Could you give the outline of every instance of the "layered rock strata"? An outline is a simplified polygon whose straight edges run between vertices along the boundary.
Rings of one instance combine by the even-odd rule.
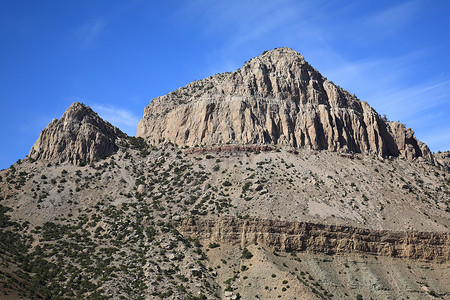
[[[55,119],[51,121],[47,127],[42,131],[39,137],[30,150],[29,157],[35,160],[47,160],[55,162],[61,162],[70,161],[76,164],[80,164],[111,155],[117,151],[118,147],[116,143],[119,137],[124,135],[120,130],[102,119],[89,107],[76,101],[68,108],[59,120]]]
[[[262,151],[264,152],[269,151],[273,151],[274,149],[273,147],[266,145],[260,145],[262,146],[254,145],[249,145],[245,146],[239,145],[223,145],[221,146],[208,147],[196,148],[190,148],[183,151],[185,153],[189,154],[196,153],[219,152],[253,152]]]
[[[427,259],[450,260],[450,233],[424,232],[396,232],[384,230],[374,230],[345,226],[329,225],[300,222],[291,222],[271,220],[251,219],[245,220],[232,218],[210,219],[199,219],[189,218],[184,220],[178,229],[182,234],[198,238],[205,241],[221,243],[239,244],[243,247],[250,244],[257,243],[278,248],[285,251],[309,251],[329,254],[344,253],[360,253],[414,259]]]
[[[252,59],[235,72],[220,74],[198,81],[193,82],[167,95],[153,99],[146,108],[137,129],[137,134],[153,144],[174,143],[180,146],[227,144],[253,145],[274,144],[298,148],[303,147],[308,149],[373,153],[383,156],[398,156],[411,159],[423,157],[431,162],[432,156],[427,146],[416,139],[412,130],[406,129],[403,124],[386,121],[369,105],[325,78],[305,61],[302,55],[289,48],[279,48],[264,53],[260,56]]]

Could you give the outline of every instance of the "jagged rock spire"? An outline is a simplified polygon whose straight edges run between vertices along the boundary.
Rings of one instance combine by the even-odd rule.
[[[42,131],[38,139],[30,150],[29,157],[35,160],[47,160],[57,162],[71,161],[75,164],[92,161],[99,158],[108,156],[119,150],[116,141],[119,137],[124,135],[120,130],[102,119],[89,107],[76,101],[68,108],[59,120],[55,119],[51,121],[47,127]]]

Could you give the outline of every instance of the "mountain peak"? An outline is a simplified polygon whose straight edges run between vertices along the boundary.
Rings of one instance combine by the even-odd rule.
[[[89,107],[79,102],[74,102],[65,112],[59,120],[55,119],[42,131],[38,139],[30,150],[29,157],[35,160],[47,160],[57,162],[71,161],[75,164],[79,164],[110,155],[118,150],[116,143],[117,138],[123,134],[120,130],[102,119]]]
[[[277,56],[275,57],[282,56],[296,56],[302,59],[304,59],[302,55],[298,52],[288,47],[279,47],[273,49],[264,51],[259,57],[266,56]]]
[[[278,48],[263,53],[247,62],[239,69],[230,73],[219,74],[187,85],[167,95],[152,99],[138,125],[137,134],[153,144],[166,143],[170,142],[182,146],[223,144],[256,145],[267,144],[309,149],[371,153],[383,156],[399,156],[407,158],[423,157],[428,160],[433,159],[427,146],[416,139],[412,130],[407,130],[403,124],[394,124],[383,120],[373,108],[325,78],[315,69],[307,63],[301,54],[289,48]]]
[[[303,55],[302,55],[298,52],[290,48],[286,47],[283,47],[279,48],[275,48],[271,50],[265,51],[260,55],[250,60],[250,61],[257,60],[269,60],[273,61],[284,60],[292,60],[305,61]]]
[[[250,73],[255,75],[258,79],[262,79],[263,83],[269,84],[268,77],[273,76],[283,77],[287,79],[300,76],[299,72],[314,73],[319,73],[309,65],[301,54],[289,48],[276,48],[272,50],[265,51],[260,55],[251,59],[243,67],[235,72]],[[263,76],[257,76],[259,75],[265,75]]]
[[[65,115],[77,118],[81,118],[85,116],[86,115],[96,115],[96,113],[88,106],[80,102],[74,102],[66,109],[65,114]]]

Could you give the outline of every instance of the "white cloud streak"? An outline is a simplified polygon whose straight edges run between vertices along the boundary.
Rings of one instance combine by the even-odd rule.
[[[395,31],[408,24],[412,19],[414,15],[419,8],[420,2],[418,1],[412,1],[399,4],[379,12],[374,13],[368,16],[365,22],[365,24],[378,30],[383,29],[383,31],[379,31],[384,34],[391,34]]]
[[[443,151],[448,151],[450,148],[450,127],[445,127],[447,128],[441,128],[440,130],[436,130],[430,131],[427,135],[426,144],[432,147],[434,152]]]
[[[106,25],[105,19],[101,18],[92,22],[84,24],[79,30],[78,34],[79,40],[80,38],[82,48],[88,48],[97,38],[104,29]]]
[[[140,118],[128,110],[111,105],[95,104],[91,106],[94,111],[98,113],[98,115],[104,119],[120,129],[128,134],[128,135],[135,136],[136,132],[137,125],[140,119]]]
[[[98,38],[106,29],[107,25],[113,21],[117,17],[124,13],[131,8],[135,6],[141,2],[141,0],[137,0],[131,1],[132,0],[121,3],[120,5],[113,7],[102,14],[98,16],[95,19],[82,23],[76,32],[77,37],[80,42],[81,48],[89,48]]]

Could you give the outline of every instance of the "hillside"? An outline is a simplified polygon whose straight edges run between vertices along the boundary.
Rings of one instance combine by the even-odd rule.
[[[101,118],[83,103],[73,103],[59,120],[52,121],[43,131],[27,157],[0,173],[0,258],[1,297],[5,299],[73,299],[356,299],[419,299],[450,298],[450,176],[446,152],[434,155],[402,124],[385,121],[368,105],[324,78],[293,50],[280,47],[251,60],[236,72],[216,75],[152,100],[138,127],[138,137],[129,137]]]

